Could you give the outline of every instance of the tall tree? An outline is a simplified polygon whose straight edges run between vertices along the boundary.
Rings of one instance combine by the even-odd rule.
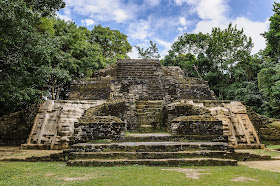
[[[146,59],[156,59],[160,58],[160,54],[158,53],[158,49],[156,43],[153,43],[151,40],[150,42],[150,46],[146,49],[142,48],[138,46],[133,46],[137,49],[139,57],[139,58]]]
[[[280,7],[280,3],[274,2],[273,8],[274,14],[270,18],[270,23],[268,32],[266,32],[262,35],[266,38],[267,46],[265,50],[263,55],[267,57],[264,64],[264,68],[262,68],[258,75],[258,82],[259,88],[262,93],[269,98],[266,105],[270,105],[266,112],[270,117],[275,117],[280,118],[280,62]]]
[[[266,31],[263,35],[265,38],[267,42],[267,47],[266,49],[267,55],[271,57],[272,58],[274,62],[279,63],[280,59],[280,3],[278,3],[274,2],[273,8],[274,14],[270,17],[269,22],[270,20],[269,29],[267,33]]]
[[[0,114],[6,113],[25,107],[27,104],[36,102],[40,100],[41,88],[43,86],[45,77],[42,71],[42,67],[45,67],[49,65],[51,61],[50,53],[56,50],[47,34],[41,34],[37,31],[37,27],[40,23],[40,18],[38,14],[33,12],[30,8],[26,6],[25,2],[21,0],[2,0],[0,3],[0,47],[0,71],[1,69],[0,78]]]
[[[101,48],[101,52],[103,56],[107,59],[110,59],[111,61],[115,61],[118,59],[123,59],[128,58],[128,57],[127,53],[131,51],[132,49],[131,45],[128,43],[127,36],[119,31],[117,30],[112,30],[108,27],[103,27],[100,25],[96,25],[98,26],[94,26],[94,27],[90,34],[90,42],[99,44]]]
[[[185,33],[184,35],[178,37],[178,40],[172,44],[171,49],[168,54],[161,62],[165,65],[180,65],[186,71],[185,73],[191,76],[200,77],[208,81],[209,81],[210,86],[219,97],[224,98],[225,95],[222,87],[227,87],[227,85],[233,83],[235,79],[234,75],[235,67],[240,64],[244,64],[243,66],[251,60],[250,52],[253,45],[251,38],[249,38],[244,34],[243,30],[238,30],[236,26],[229,24],[228,28],[223,30],[219,28],[213,28],[211,34],[204,34],[200,33],[196,34],[189,34]],[[181,57],[188,54],[195,55],[197,59],[193,61],[191,65],[188,59]],[[182,66],[188,66],[188,68],[184,68]]]
[[[31,8],[34,12],[38,12],[39,13],[43,15],[41,16],[53,16],[56,12],[57,11],[65,7],[65,2],[64,4],[63,0],[24,0],[25,4],[26,2],[27,7]]]

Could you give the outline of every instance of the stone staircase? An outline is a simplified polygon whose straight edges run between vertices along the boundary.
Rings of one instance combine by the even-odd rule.
[[[153,131],[155,129],[160,129],[161,122],[162,124],[163,122],[163,116],[162,109],[163,109],[162,102],[164,101],[160,100],[150,101],[152,100],[148,101],[137,101],[135,102],[136,106],[136,114],[135,114],[138,119],[139,127],[139,132],[144,133],[149,133]]]
[[[122,142],[100,143],[80,143],[72,145],[69,154],[69,159],[67,162],[67,166],[109,166],[132,165],[164,166],[210,166],[237,165],[237,161],[232,159],[227,159],[227,154],[234,150],[226,144],[228,143],[214,142],[206,142],[172,141],[174,138],[165,138],[171,141],[160,141],[161,137],[168,135],[165,134],[149,134],[149,137],[153,140],[147,141],[139,140],[143,142]],[[147,134],[143,134],[145,140],[147,140]],[[141,138],[139,133],[137,139]]]
[[[69,139],[74,131],[74,123],[77,122],[84,112],[88,108],[99,105],[104,103],[104,100],[90,101],[81,101],[59,100],[48,100],[43,104],[42,104],[36,117],[33,126],[26,144],[22,144],[21,149],[63,149],[68,148]]]
[[[251,148],[255,149],[264,148],[264,144],[261,144],[256,131],[247,113],[246,107],[242,103],[238,101],[230,101],[208,100],[204,100],[200,101],[189,101],[189,104],[196,106],[205,108],[210,111],[212,116],[223,122],[223,131],[224,135],[228,137],[228,141],[231,146],[235,148]]]
[[[164,92],[161,78],[162,74],[162,71],[160,62],[156,60],[148,60],[148,63],[142,60],[134,60],[134,62],[133,63],[129,61],[124,61],[117,63],[117,79],[121,81],[138,82],[144,83],[147,87],[147,92],[148,90],[146,97],[149,97],[150,100],[154,100],[161,99],[164,97]],[[139,99],[145,99],[145,97],[141,98]]]

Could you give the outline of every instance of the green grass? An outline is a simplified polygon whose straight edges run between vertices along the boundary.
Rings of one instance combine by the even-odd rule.
[[[160,170],[169,168],[164,167],[129,166],[113,167],[66,167],[64,163],[56,163],[42,162],[38,163],[16,162],[0,162],[0,185],[22,185],[20,186],[29,185],[177,185],[255,185],[280,185],[280,173],[252,169],[245,166],[205,167],[189,167],[187,168],[202,169],[206,169],[204,172],[211,174],[200,175],[200,179],[193,179],[186,177],[186,175],[182,173],[172,171]],[[255,182],[253,181],[243,182],[232,182],[230,180],[236,177],[249,177],[259,181]],[[72,181],[74,178],[82,180]]]
[[[273,149],[277,149],[277,147],[280,148],[280,145],[274,145],[272,146],[268,146],[264,149],[246,149],[236,150],[236,152],[247,152],[253,154],[263,155],[267,155],[273,157],[280,157],[280,150],[279,152],[275,151],[270,151]]]
[[[280,129],[280,121],[275,121],[270,124],[271,125],[279,129]]]
[[[271,146],[267,146],[266,148],[271,149],[280,149],[280,145],[269,145]]]

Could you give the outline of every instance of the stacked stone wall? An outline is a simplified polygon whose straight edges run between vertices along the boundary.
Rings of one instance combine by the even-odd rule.
[[[172,121],[170,129],[171,129],[172,134],[177,135],[198,135],[207,136],[211,135],[216,137],[219,136],[223,136],[223,126],[222,121],[220,121],[214,118],[213,117],[200,115],[201,116],[184,116],[176,118]]]
[[[95,78],[79,80],[76,80],[71,83],[70,90],[69,100],[100,100],[109,99],[111,91],[111,80],[113,79],[104,77],[99,79]]]
[[[94,74],[94,78],[73,81],[70,88],[70,94],[69,99],[74,100],[87,100],[110,99],[124,99],[147,100],[182,99],[216,99],[212,92],[210,90],[207,82],[197,78],[185,77],[183,71],[178,67],[163,67],[158,60],[142,60],[128,59],[126,60],[119,60],[116,64],[112,65],[105,69],[99,71]]]
[[[125,127],[125,123],[121,120],[118,118],[114,116],[93,116],[91,119],[86,122],[83,121],[85,120],[78,121],[80,122],[75,123],[75,129],[74,134],[72,139],[72,143],[80,143],[94,141],[92,140],[104,139],[119,140],[124,138]]]

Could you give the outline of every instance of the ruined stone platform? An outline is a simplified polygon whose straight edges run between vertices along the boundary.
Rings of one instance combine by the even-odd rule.
[[[140,152],[173,152],[177,151],[194,150],[229,150],[231,149],[228,145],[227,143],[215,142],[166,142],[160,141],[162,142],[130,142],[108,143],[80,143],[72,145],[71,151],[80,152],[101,152],[105,150],[108,151],[124,151],[135,152],[133,151]]]
[[[125,59],[94,73],[92,78],[80,80],[76,80],[71,83],[69,100],[59,101],[46,101],[40,108],[27,142],[22,148],[65,149],[63,156],[71,158],[66,165],[73,166],[107,166],[140,164],[138,165],[167,166],[202,165],[236,165],[236,159],[247,159],[251,155],[243,154],[236,157],[233,148],[264,148],[260,142],[256,131],[247,113],[246,107],[239,101],[217,100],[214,94],[210,89],[207,82],[197,78],[186,77],[180,67],[165,67],[161,65],[159,60],[139,60]],[[155,133],[159,131],[166,133]]]
[[[84,167],[95,166],[110,166],[137,165],[158,166],[174,167],[183,166],[227,166],[231,165],[232,166],[237,165],[237,161],[235,160],[224,159],[208,158],[183,158],[177,159],[173,158],[171,159],[139,159],[133,160],[129,159],[109,160],[92,159],[88,160],[77,160],[69,161],[67,162],[67,166],[80,166]]]

